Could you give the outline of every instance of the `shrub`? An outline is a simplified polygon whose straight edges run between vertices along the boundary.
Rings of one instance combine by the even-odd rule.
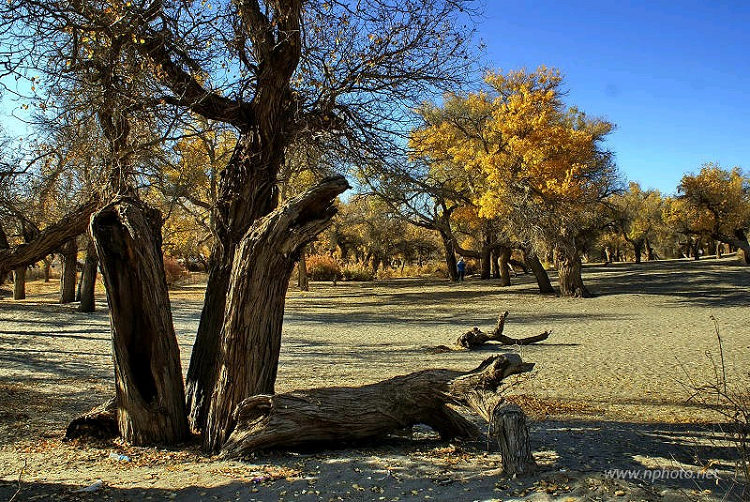
[[[167,284],[170,287],[174,285],[181,280],[187,277],[188,273],[182,264],[175,258],[166,256],[163,258],[165,275]]]
[[[354,265],[350,265],[344,268],[342,271],[344,279],[348,281],[370,281],[374,280],[374,275],[370,267],[367,267],[360,264],[356,264]]]
[[[315,281],[336,280],[342,278],[342,272],[339,263],[333,258],[327,255],[311,255],[306,258],[307,273],[310,279]]]

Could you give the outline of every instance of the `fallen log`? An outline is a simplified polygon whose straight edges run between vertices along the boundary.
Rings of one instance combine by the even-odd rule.
[[[480,346],[490,341],[494,341],[498,342],[502,345],[526,345],[542,341],[547,339],[552,331],[546,331],[538,335],[524,338],[513,338],[503,334],[505,322],[509,312],[506,311],[499,316],[497,323],[492,332],[488,333],[484,333],[477,327],[461,335],[457,340],[457,345],[470,350]]]
[[[380,437],[416,424],[424,424],[434,428],[444,439],[480,437],[477,428],[448,405],[459,406],[473,411],[491,423],[491,437],[499,438],[501,433],[513,438],[522,431],[526,438],[500,441],[501,445],[528,444],[528,433],[522,421],[510,428],[506,423],[506,415],[495,411],[503,402],[501,389],[507,376],[528,372],[535,365],[524,362],[516,353],[489,357],[476,369],[466,372],[441,369],[421,371],[360,387],[338,387],[303,390],[274,395],[258,395],[241,401],[235,413],[236,425],[221,451],[222,458],[242,458],[261,450],[308,446],[331,447]],[[512,466],[513,474],[530,471],[528,447],[522,460],[507,458],[507,465]],[[522,447],[501,447],[501,454],[515,455]]]

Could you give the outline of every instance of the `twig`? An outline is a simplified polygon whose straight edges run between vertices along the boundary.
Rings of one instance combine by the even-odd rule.
[[[18,480],[18,487],[16,491],[13,495],[8,501],[9,502],[13,502],[19,494],[21,492],[22,484],[22,477],[27,466],[27,460],[24,460],[24,464],[19,473]]]
[[[715,329],[715,333],[718,340],[720,354],[722,375],[722,383],[724,388],[724,392],[727,393],[727,387],[726,370],[724,357],[723,350],[723,345],[722,340],[720,334],[718,322],[715,317],[711,314],[710,318],[714,323]]]

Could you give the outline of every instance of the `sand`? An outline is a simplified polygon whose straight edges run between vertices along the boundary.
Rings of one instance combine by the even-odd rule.
[[[29,299],[19,302],[0,300],[0,501],[15,494],[19,473],[23,471],[19,500],[38,498],[139,500],[143,499],[290,500],[485,500],[518,498],[522,500],[673,500],[720,499],[733,484],[730,472],[734,450],[713,434],[719,417],[688,403],[687,380],[709,381],[719,354],[712,316],[717,319],[729,377],[738,381],[745,377],[750,355],[749,303],[750,271],[730,259],[585,266],[584,278],[597,297],[583,300],[538,296],[531,276],[515,276],[513,286],[501,289],[496,282],[470,279],[460,285],[430,278],[392,280],[373,283],[313,283],[311,292],[289,292],[277,391],[331,385],[357,385],[429,367],[471,369],[489,354],[513,349],[538,366],[530,377],[521,377],[511,391],[532,417],[532,440],[543,473],[527,480],[502,479],[499,457],[474,444],[445,444],[426,427],[376,444],[341,450],[260,455],[248,462],[221,462],[202,456],[195,446],[168,451],[127,447],[118,443],[65,443],[60,440],[68,419],[111,396],[112,374],[107,312],[103,303],[95,314],[77,313],[74,305],[55,305],[55,284],[31,283]],[[510,311],[505,334],[525,337],[551,328],[553,335],[543,344],[518,348],[493,346],[480,351],[433,352],[435,345],[451,345],[459,334],[475,326],[490,330],[499,312]],[[171,294],[184,370],[187,366],[200,312],[203,284],[180,287]],[[721,482],[688,480],[632,483],[606,479],[607,469],[699,468],[721,469]],[[104,487],[90,494],[71,493],[100,479]],[[128,454],[129,463],[108,458],[112,452]],[[728,498],[739,496],[735,486]]]

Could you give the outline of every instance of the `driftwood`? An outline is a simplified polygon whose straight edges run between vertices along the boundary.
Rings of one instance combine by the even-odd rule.
[[[528,434],[524,421],[508,421],[507,414],[495,410],[506,409],[499,390],[507,376],[531,371],[533,364],[523,362],[516,353],[489,357],[475,370],[464,372],[442,369],[421,371],[360,387],[338,387],[304,390],[274,395],[258,395],[242,401],[235,412],[236,425],[221,451],[223,458],[241,458],[260,450],[306,446],[335,446],[380,437],[415,424],[427,424],[445,438],[477,438],[480,434],[475,426],[448,405],[460,406],[476,412],[491,424],[491,436],[499,439],[502,455],[510,455],[504,462],[510,474],[521,474],[530,471],[533,462],[528,445]],[[520,451],[523,459],[510,458]]]
[[[523,338],[512,338],[503,334],[505,322],[509,312],[506,311],[499,316],[496,326],[491,333],[484,333],[477,327],[461,335],[457,340],[457,345],[467,349],[472,349],[482,345],[490,341],[494,341],[498,342],[502,345],[526,345],[542,341],[547,339],[552,331],[547,331],[535,336]]]

